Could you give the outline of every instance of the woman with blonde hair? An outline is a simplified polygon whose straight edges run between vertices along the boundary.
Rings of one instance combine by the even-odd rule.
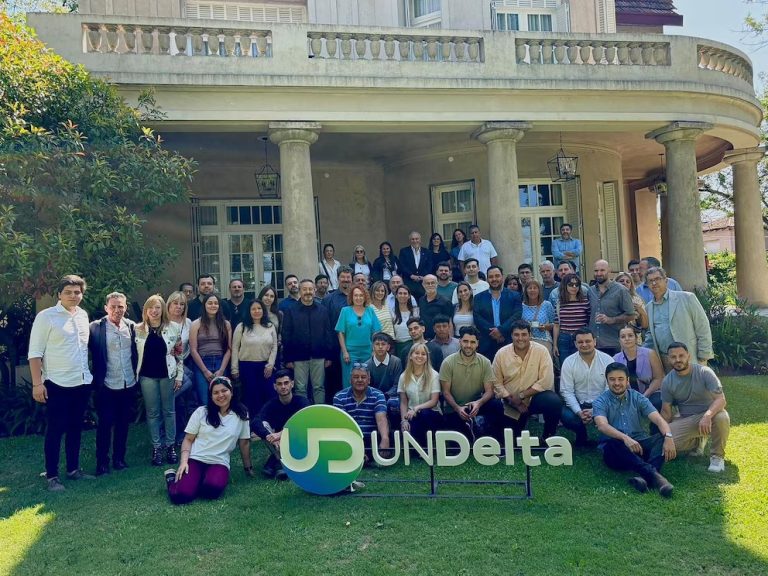
[[[353,271],[353,276],[357,274],[364,274],[369,279],[372,272],[372,264],[367,258],[365,248],[361,245],[356,245],[354,249],[353,258],[349,265],[349,266]]]
[[[442,420],[442,415],[439,404],[440,389],[439,374],[431,367],[429,350],[425,343],[418,343],[413,345],[409,352],[406,367],[399,380],[397,390],[400,402],[401,428],[402,432],[409,432],[421,444],[425,444],[427,431],[434,431],[440,428]]]
[[[629,291],[631,296],[636,315],[635,321],[630,324],[639,330],[644,330],[648,328],[648,315],[645,308],[645,304],[642,298],[636,292],[633,280],[632,281],[631,275],[625,272],[621,272],[616,276],[615,281],[619,283]],[[640,343],[642,343],[642,338],[640,338]]]
[[[142,322],[135,327],[135,338],[138,355],[137,371],[146,409],[147,422],[152,444],[151,464],[160,467],[163,463],[163,445],[165,449],[165,458],[168,463],[175,464],[179,461],[175,450],[176,428],[174,392],[182,387],[183,367],[182,357],[183,351],[181,330],[178,324],[170,322],[165,302],[160,295],[152,295],[144,303],[142,314]],[[165,429],[165,440],[161,438],[161,426]]]
[[[342,308],[335,329],[337,334],[341,352],[342,382],[345,389],[351,385],[352,364],[357,363],[364,363],[372,356],[372,341],[373,335],[381,330],[382,326],[370,304],[368,292],[360,286],[352,286],[347,299],[349,305]]]
[[[188,302],[185,294],[181,291],[175,291],[168,296],[167,305],[169,321],[177,325],[181,333],[181,340],[182,350],[181,357],[184,365],[183,372],[182,386],[174,392],[176,419],[176,444],[180,445],[184,438],[184,428],[191,410],[189,407],[194,404],[193,393],[194,376],[193,363],[190,354],[189,335],[192,322],[187,316]]]
[[[540,283],[534,279],[530,279],[523,289],[522,320],[528,321],[531,326],[531,335],[533,340],[543,345],[549,350],[550,354],[553,352],[553,341],[551,333],[556,321],[556,315],[555,310],[551,303],[544,298],[544,294]]]
[[[381,281],[376,281],[370,289],[370,304],[382,327],[381,331],[385,333],[394,339],[393,315],[393,311],[387,303],[388,288],[385,282]]]

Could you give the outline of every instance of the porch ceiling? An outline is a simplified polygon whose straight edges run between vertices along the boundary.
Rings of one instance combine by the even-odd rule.
[[[366,133],[324,132],[311,149],[312,162],[320,164],[359,163],[374,163],[384,165],[397,164],[420,158],[443,154],[449,155],[483,149],[482,145],[470,137],[471,131],[451,132],[402,132]],[[563,147],[577,155],[582,151],[591,147],[614,152],[621,156],[624,179],[628,181],[636,181],[657,176],[660,166],[660,155],[664,150],[663,146],[645,138],[646,129],[635,132],[585,132],[571,131],[563,132]],[[263,143],[257,139],[266,132],[167,132],[160,128],[168,146],[205,163],[259,165],[263,156]],[[697,139],[696,150],[700,171],[710,170],[721,165],[722,153],[733,146],[721,138],[706,134]],[[559,146],[559,133],[531,130],[517,146],[524,148],[540,148],[543,155],[553,154]],[[278,147],[269,142],[268,149],[271,162],[277,165]]]

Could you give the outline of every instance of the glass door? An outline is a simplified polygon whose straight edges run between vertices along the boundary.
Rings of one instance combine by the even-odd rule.
[[[519,185],[519,200],[521,212],[521,224],[523,240],[523,260],[533,266],[536,271],[540,263],[546,260],[553,261],[552,246],[552,241],[560,236],[560,227],[566,220],[566,207],[561,185],[549,182],[527,183]]]

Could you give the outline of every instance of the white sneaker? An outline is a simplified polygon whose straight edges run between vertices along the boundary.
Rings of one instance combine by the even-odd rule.
[[[691,452],[691,456],[698,457],[703,456],[705,452],[705,449],[707,441],[707,436],[702,436],[698,438],[698,444],[695,450]]]
[[[710,464],[708,468],[709,472],[719,473],[723,472],[725,467],[724,464],[724,459],[720,457],[716,456],[711,456],[710,460]]]

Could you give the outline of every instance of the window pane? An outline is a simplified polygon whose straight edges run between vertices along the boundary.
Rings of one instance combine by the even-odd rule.
[[[543,184],[538,186],[538,197],[540,206],[551,206],[550,197],[550,189],[549,185]]]
[[[531,224],[531,218],[522,218],[521,222],[523,241],[523,261],[527,263],[532,263]]]
[[[209,225],[214,226],[218,224],[217,217],[217,210],[216,206],[200,206],[199,214],[201,226],[207,226]]]
[[[562,187],[559,183],[550,185],[551,197],[551,206],[563,206],[563,198]]]
[[[518,31],[519,29],[519,18],[518,14],[507,14],[507,30]]]
[[[441,193],[442,214],[456,213],[456,191],[449,191]]]
[[[261,224],[273,224],[272,211],[271,206],[261,206]]]
[[[530,14],[528,16],[528,31],[540,31],[538,15]]]
[[[261,223],[260,214],[260,208],[257,206],[255,206],[251,208],[252,216],[252,223],[255,224],[259,224]]]
[[[459,190],[456,192],[457,196],[457,212],[474,212],[472,194],[471,190],[467,189],[465,190]]]
[[[497,13],[496,16],[497,29],[500,30],[506,30],[506,16],[508,15],[501,13],[502,14]]]
[[[239,211],[240,225],[247,225],[251,224],[251,212],[250,207],[244,206],[240,206]]]
[[[540,18],[541,26],[541,30],[544,31],[550,32],[553,30],[552,25],[552,15],[541,15]]]
[[[227,221],[228,224],[238,224],[238,210],[236,206],[227,207],[227,212],[228,216]]]
[[[237,253],[241,252],[240,243],[240,235],[230,235],[230,253]]]
[[[238,254],[231,254],[231,272],[234,274],[241,272],[241,256]]]
[[[273,206],[274,222],[276,224],[281,224],[282,222],[281,206]]]

